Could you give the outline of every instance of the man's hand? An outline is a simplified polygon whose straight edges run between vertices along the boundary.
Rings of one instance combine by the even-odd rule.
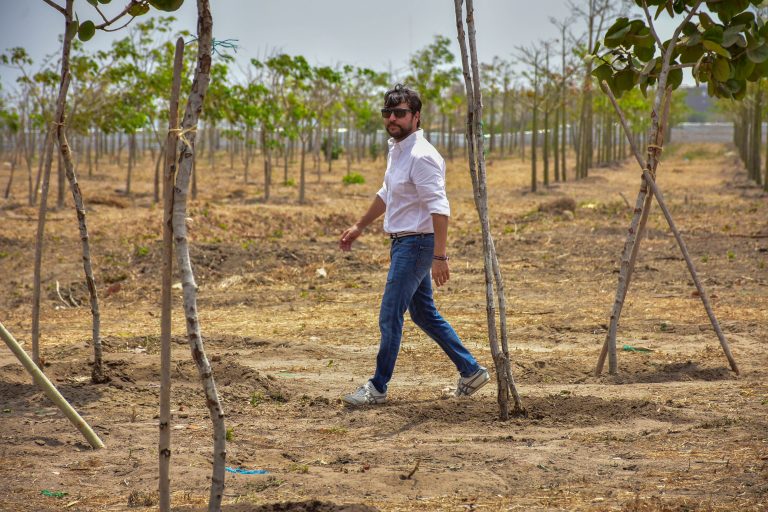
[[[433,260],[432,267],[432,277],[438,287],[442,286],[444,284],[449,280],[450,276],[449,266],[447,261],[437,260]]]
[[[339,242],[339,246],[342,251],[351,251],[352,242],[358,238],[361,235],[362,231],[356,223],[343,232]]]

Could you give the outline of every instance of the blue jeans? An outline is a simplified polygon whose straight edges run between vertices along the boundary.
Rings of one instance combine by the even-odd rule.
[[[400,348],[405,311],[408,310],[413,321],[420,328],[439,345],[455,365],[461,375],[467,377],[479,369],[480,365],[465,347],[452,327],[438,312],[433,301],[431,279],[431,269],[434,252],[434,236],[429,234],[405,237],[393,240],[390,252],[391,262],[380,310],[379,321],[381,336],[375,374],[371,380],[375,388],[381,392],[386,392],[388,383],[392,376]]]

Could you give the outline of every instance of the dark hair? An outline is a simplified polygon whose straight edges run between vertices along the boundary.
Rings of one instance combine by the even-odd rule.
[[[409,88],[399,82],[390,90],[386,91],[384,105],[388,108],[393,108],[401,103],[406,102],[411,110],[415,113],[421,111],[422,103],[418,93],[414,90]],[[420,127],[420,119],[417,124],[417,128]]]

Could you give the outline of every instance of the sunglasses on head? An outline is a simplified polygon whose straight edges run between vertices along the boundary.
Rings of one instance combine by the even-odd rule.
[[[402,108],[382,108],[381,113],[383,118],[389,118],[393,113],[396,118],[404,118],[407,113],[414,112],[410,109]]]

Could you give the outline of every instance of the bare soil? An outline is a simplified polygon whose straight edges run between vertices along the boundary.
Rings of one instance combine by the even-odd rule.
[[[527,415],[500,422],[494,384],[468,399],[447,398],[443,390],[456,383],[456,371],[437,346],[407,320],[401,354],[386,406],[346,409],[338,399],[370,377],[378,344],[377,309],[388,265],[388,241],[377,223],[347,255],[337,249],[337,235],[366,208],[382,179],[383,161],[354,164],[367,183],[343,186],[344,164],[308,180],[308,205],[297,205],[297,187],[276,184],[269,204],[262,203],[260,182],[247,184],[222,154],[215,169],[200,161],[200,195],[189,207],[191,250],[199,292],[200,321],[230,430],[228,466],[268,471],[263,476],[227,473],[225,511],[437,510],[768,511],[768,196],[745,181],[743,168],[727,146],[708,143],[667,147],[658,180],[687,243],[742,373],[730,371],[674,240],[658,207],[653,210],[620,326],[619,375],[593,376],[616,289],[618,262],[641,177],[634,162],[592,170],[588,179],[557,184],[530,195],[528,163],[513,159],[488,162],[492,226],[505,280],[513,370]],[[41,343],[46,373],[105,441],[107,448],[95,452],[39,390],[8,350],[0,351],[0,509],[12,511],[156,510],[161,211],[152,202],[152,167],[149,158],[134,176],[134,194],[122,194],[124,166],[103,163],[91,178],[81,175],[101,304],[105,356],[111,382],[90,384],[90,313],[83,281],[76,218],[70,206],[50,213],[45,240]],[[465,162],[459,158],[449,164],[451,282],[436,292],[437,304],[481,362],[490,367],[480,233]],[[180,290],[174,290],[172,487],[175,511],[205,511],[210,478],[211,426],[185,336]],[[13,197],[0,208],[0,319],[30,351],[32,261],[37,211],[25,204],[25,180],[17,174]],[[0,182],[5,185],[9,169],[1,169]]]

